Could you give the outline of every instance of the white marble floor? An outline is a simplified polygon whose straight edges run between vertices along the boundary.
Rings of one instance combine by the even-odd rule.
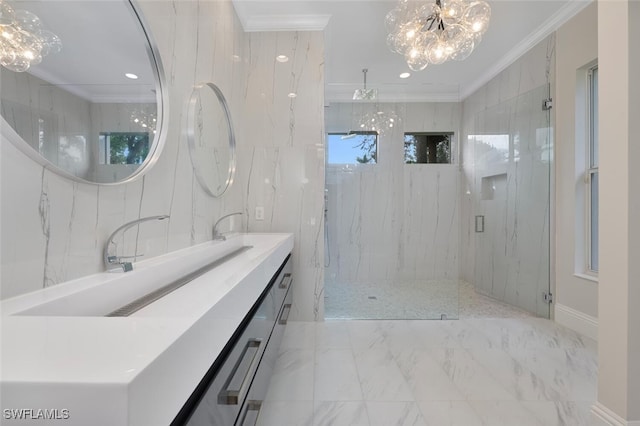
[[[590,406],[596,399],[597,358],[595,342],[545,319],[524,316],[517,318],[473,318],[445,321],[350,321],[338,320],[319,323],[289,322],[276,367],[258,422],[262,426],[308,426],[323,425],[348,426],[360,425],[519,426],[587,425]]]

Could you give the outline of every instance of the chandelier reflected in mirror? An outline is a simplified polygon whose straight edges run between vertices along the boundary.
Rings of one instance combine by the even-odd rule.
[[[386,131],[390,131],[400,122],[398,115],[393,111],[384,111],[376,104],[373,111],[364,113],[360,119],[358,125],[360,131],[370,131],[375,132],[379,135],[383,135]]]
[[[7,0],[0,0],[0,65],[14,72],[25,72],[33,65],[38,65],[47,54],[60,52],[62,46],[60,38],[50,31],[44,28],[40,19],[34,14],[26,10],[14,10]]]
[[[417,2],[405,0],[400,0],[399,4],[385,16],[385,24],[388,31],[387,44],[392,51],[404,55],[407,64],[411,70],[418,71],[425,69],[429,64],[441,64],[450,59],[460,61],[468,58],[488,28],[491,13],[491,9],[488,3],[484,1],[454,0],[439,0],[424,2]]]

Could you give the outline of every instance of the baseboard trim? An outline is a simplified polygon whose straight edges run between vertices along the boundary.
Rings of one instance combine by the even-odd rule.
[[[555,304],[555,314],[554,318],[556,322],[581,334],[597,341],[598,337],[598,319],[562,304]]]
[[[596,402],[591,409],[591,413],[590,426],[640,426],[640,421],[627,421],[599,402]]]

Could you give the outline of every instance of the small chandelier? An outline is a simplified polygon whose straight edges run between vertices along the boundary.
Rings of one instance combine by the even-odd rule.
[[[130,119],[133,124],[141,127],[144,131],[151,132],[156,135],[157,129],[156,131],[157,121],[156,114],[151,112],[147,112],[143,110],[137,109],[132,112]]]
[[[357,89],[354,91],[353,100],[373,100],[377,98],[377,89],[367,89],[366,84],[366,75],[369,70],[365,68],[362,71],[364,75],[364,84],[363,89]]]
[[[34,14],[25,10],[14,10],[6,0],[0,0],[0,65],[14,72],[25,72],[33,65],[39,64],[47,54],[60,52],[62,44],[58,36],[42,27],[41,20]]]
[[[385,20],[385,24],[388,31],[387,44],[392,51],[404,55],[407,64],[411,70],[418,71],[425,69],[428,64],[441,64],[450,59],[461,61],[469,56],[480,41],[482,35],[487,31],[492,9],[486,1],[452,0],[437,0],[424,3],[417,3],[406,0],[401,0],[396,8],[387,13]]]
[[[360,118],[359,125],[359,131],[373,131],[380,135],[381,135],[395,127],[399,123],[399,118],[396,113],[392,111],[386,112],[382,111],[376,106],[374,112],[367,112]]]

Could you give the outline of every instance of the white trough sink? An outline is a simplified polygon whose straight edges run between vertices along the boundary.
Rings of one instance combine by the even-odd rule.
[[[89,424],[96,426],[170,424],[173,419],[231,337],[293,247],[293,236],[289,234],[239,234],[222,241],[209,242],[136,263],[132,272],[123,273],[101,273],[2,301],[0,305],[2,320],[0,324],[0,391],[3,408],[53,408],[68,410],[70,417],[64,424],[83,426]],[[253,246],[217,264],[214,268],[129,316],[113,318],[104,316],[113,311],[238,250],[245,246]]]

